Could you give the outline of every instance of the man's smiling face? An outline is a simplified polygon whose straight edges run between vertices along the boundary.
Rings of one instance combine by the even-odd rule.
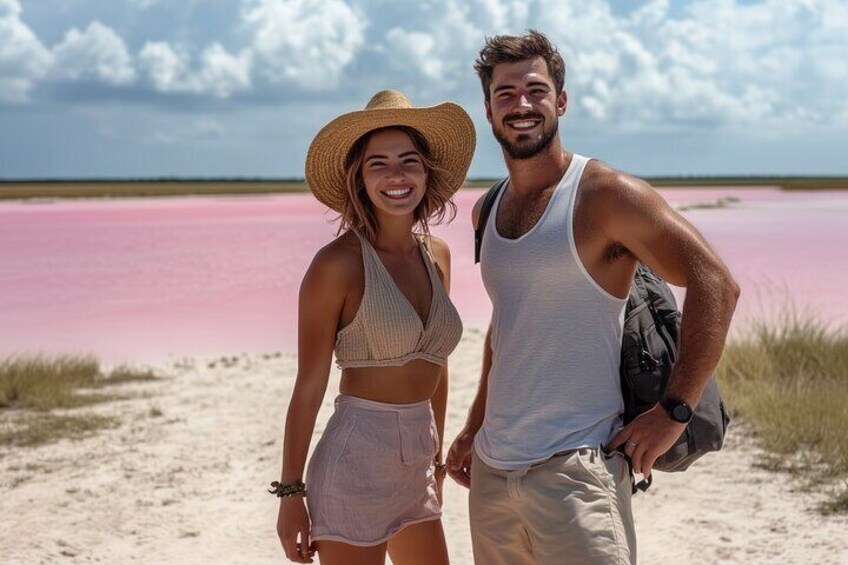
[[[549,146],[558,130],[558,118],[566,111],[566,92],[558,92],[542,56],[523,61],[499,64],[493,69],[489,100],[486,102],[487,118],[492,125],[494,135],[509,156],[514,159],[527,159],[537,154]]]

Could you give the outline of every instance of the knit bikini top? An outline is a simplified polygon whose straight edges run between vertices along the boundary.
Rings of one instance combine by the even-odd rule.
[[[439,278],[434,263],[423,241],[417,237],[418,245],[428,273],[432,290],[430,308],[426,320],[422,321],[415,309],[398,287],[380,259],[376,251],[364,236],[354,230],[361,243],[364,272],[364,292],[359,308],[352,321],[337,333],[335,347],[336,362],[340,368],[401,366],[414,359],[421,359],[442,366],[446,365],[447,358],[461,340],[462,322]]]

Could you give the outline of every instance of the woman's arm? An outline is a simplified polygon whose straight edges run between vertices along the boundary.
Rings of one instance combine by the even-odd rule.
[[[335,251],[329,246],[318,253],[304,276],[299,295],[298,336],[298,367],[296,379],[286,418],[281,476],[280,482],[285,485],[302,481],[306,459],[317,415],[327,387],[336,333],[348,288],[350,274],[339,251]],[[281,498],[277,530],[286,555],[290,560],[303,563],[311,562],[311,552],[309,520],[303,498],[299,495]]]
[[[347,290],[345,282],[350,276],[341,271],[342,262],[334,260],[333,253],[325,249],[319,252],[305,275],[300,289],[298,329],[298,367],[296,380],[289,406],[286,420],[281,481],[287,483],[302,480],[305,463],[317,415],[327,387],[336,333]]]

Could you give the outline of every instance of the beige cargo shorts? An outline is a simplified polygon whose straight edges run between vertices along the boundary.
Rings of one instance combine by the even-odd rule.
[[[477,565],[556,565],[571,564],[602,565],[631,565],[636,563],[636,544],[631,502],[631,483],[629,467],[623,455],[617,452],[606,454],[600,449],[585,448],[556,455],[548,460],[525,469],[506,471],[489,467],[474,454],[471,472],[469,507],[474,558]]]

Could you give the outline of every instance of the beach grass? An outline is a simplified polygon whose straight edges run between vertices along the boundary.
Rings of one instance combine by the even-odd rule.
[[[792,312],[776,323],[755,323],[746,337],[727,345],[717,371],[724,397],[729,407],[752,425],[763,446],[773,454],[767,462],[767,466],[800,474],[808,479],[810,485],[835,485],[833,498],[821,508],[826,512],[848,512],[848,409],[848,334],[843,330],[832,330],[819,320],[802,318]]]
[[[15,424],[0,428],[0,446],[21,447],[34,447],[55,442],[62,439],[79,439],[101,430],[117,427],[120,423],[119,419],[114,417],[91,414],[78,415],[46,413],[42,414],[29,414],[20,418]]]
[[[148,381],[156,378],[151,370],[119,366],[108,372],[103,371],[98,361],[93,356],[81,355],[48,356],[35,355],[11,357],[0,361],[0,415],[4,416],[0,433],[0,445],[29,446],[39,445],[65,438],[76,438],[98,429],[118,425],[114,418],[80,412],[79,408],[125,397],[115,393],[91,392],[107,386],[131,382]],[[63,410],[60,415],[54,410]]]
[[[29,408],[37,410],[48,410],[54,408],[69,408],[78,406],[81,401],[75,391],[79,388],[89,386],[100,377],[100,365],[92,356],[64,356],[56,357],[34,356],[10,357],[0,362],[0,408]]]

